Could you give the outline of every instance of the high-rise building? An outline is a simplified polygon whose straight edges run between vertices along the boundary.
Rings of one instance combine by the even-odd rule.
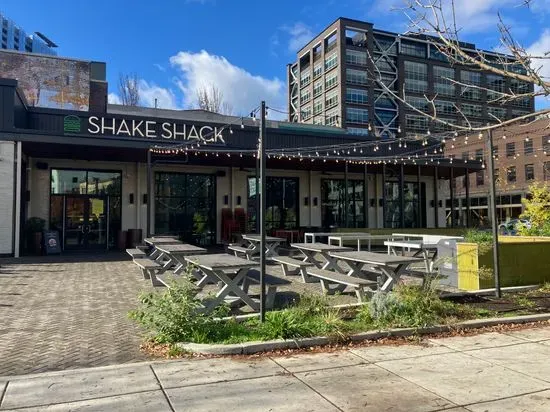
[[[20,28],[15,22],[4,15],[0,12],[0,25],[2,32],[1,37],[0,48],[35,53],[50,55],[57,55],[55,49],[57,45],[40,32],[36,32],[31,35],[27,35],[25,31]]]
[[[344,18],[339,18],[297,52],[297,61],[287,66],[289,120],[293,122],[334,125],[346,128],[350,134],[372,137],[373,133],[380,138],[403,137],[430,132],[436,133],[446,131],[440,123],[430,124],[429,120],[392,96],[380,83],[402,97],[404,90],[406,102],[423,111],[429,112],[431,108],[424,96],[437,96],[436,102],[438,116],[450,122],[465,123],[463,116],[457,110],[458,106],[473,126],[495,121],[495,117],[502,119],[512,118],[534,110],[534,98],[526,97],[503,105],[487,103],[491,100],[491,90],[504,92],[511,90],[517,94],[533,90],[533,85],[490,73],[486,73],[458,65],[451,65],[445,56],[434,45],[435,38],[422,35],[402,35],[377,29],[370,23]],[[497,65],[499,60],[508,57],[487,51],[481,51],[487,59]],[[461,47],[468,53],[479,54],[474,44],[462,42]],[[474,86],[464,87],[448,79]]]

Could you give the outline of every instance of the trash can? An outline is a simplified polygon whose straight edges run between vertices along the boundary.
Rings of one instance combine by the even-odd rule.
[[[129,229],[128,232],[128,246],[131,248],[135,248],[136,246],[141,244],[142,240],[142,229]]]
[[[127,231],[119,230],[117,233],[117,249],[119,250],[123,250],[126,248],[127,240]]]

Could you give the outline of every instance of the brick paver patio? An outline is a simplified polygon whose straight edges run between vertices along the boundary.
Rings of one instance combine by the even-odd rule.
[[[136,306],[139,291],[151,287],[143,281],[137,268],[122,254],[111,253],[96,255],[71,255],[60,257],[53,256],[0,261],[0,376],[21,374],[132,362],[147,359],[139,350],[143,332],[127,317],[127,312]]]

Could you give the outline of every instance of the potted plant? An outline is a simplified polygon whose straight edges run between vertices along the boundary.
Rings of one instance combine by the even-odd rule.
[[[42,238],[43,232],[45,228],[45,220],[41,218],[37,217],[31,217],[26,221],[24,230],[25,232],[27,248],[28,252],[35,254],[40,254],[42,246]]]

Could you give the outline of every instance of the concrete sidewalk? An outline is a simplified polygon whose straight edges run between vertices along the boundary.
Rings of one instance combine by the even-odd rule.
[[[550,411],[550,327],[499,333],[488,333],[474,336],[446,338],[428,341],[426,345],[374,346],[329,353],[301,354],[283,357],[240,359],[226,358],[152,362],[14,377],[0,378],[0,410],[49,411],[231,411],[268,411],[278,410],[301,411],[476,411]]]

